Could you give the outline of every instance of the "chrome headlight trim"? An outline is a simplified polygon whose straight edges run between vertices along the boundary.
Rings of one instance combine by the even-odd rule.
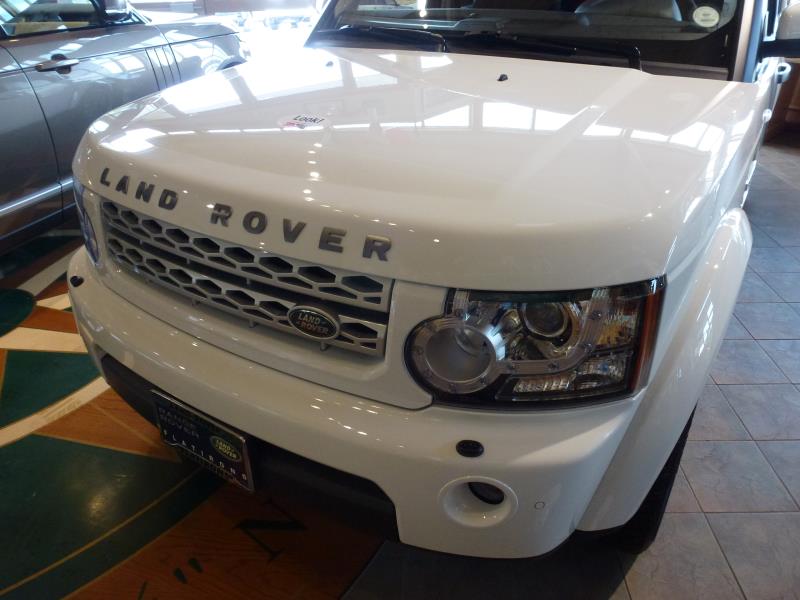
[[[529,408],[552,407],[627,396],[639,389],[647,379],[666,281],[663,276],[635,284],[566,292],[545,293],[493,292],[454,290],[450,292],[443,315],[421,322],[406,339],[406,364],[416,381],[431,392],[437,402],[483,408]],[[566,323],[554,325],[546,335],[528,322],[523,312],[530,303],[559,305]],[[463,345],[453,343],[463,331],[473,332],[472,336],[481,336],[483,360],[474,360],[464,353]],[[550,317],[557,315],[551,308]]]
[[[76,178],[73,181],[73,191],[76,205],[76,209],[82,234],[87,252],[93,264],[97,266],[100,261],[99,243],[98,243],[96,231],[89,215],[86,211],[84,203],[84,198],[85,188]]]

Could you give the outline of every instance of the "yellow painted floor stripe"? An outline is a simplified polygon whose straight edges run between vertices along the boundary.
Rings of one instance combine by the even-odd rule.
[[[0,401],[2,398],[2,392],[6,365],[7,351],[3,349],[0,349]]]
[[[168,459],[154,456],[145,452],[123,447],[86,440],[53,433],[40,433],[34,432],[32,435],[80,444],[87,446],[120,452],[127,454],[171,462],[180,462],[180,458]]]
[[[24,585],[46,573],[54,569],[96,545],[121,529],[155,506],[186,483],[200,471],[202,467],[198,467],[187,476],[154,500],[126,519],[116,525],[107,531],[102,535],[44,568],[13,584],[0,591],[0,597]]]
[[[139,431],[129,426],[123,421],[112,414],[101,406],[95,405],[96,409],[107,417],[138,438],[142,440],[152,447],[163,445],[163,443],[155,440],[144,435]],[[177,457],[174,460],[179,461]],[[122,450],[129,452],[128,450]]]
[[[49,285],[67,271],[67,267],[70,260],[77,250],[75,250],[58,259],[52,264],[41,271],[34,275],[28,280],[17,287],[29,292],[35,296],[41,292]]]
[[[100,394],[108,389],[108,384],[101,378],[97,378],[79,390],[59,401],[36,413],[0,429],[0,447],[10,444],[32,433],[47,424],[54,421],[79,408],[95,398]]]
[[[37,301],[37,305],[45,307],[59,310],[63,310],[70,307],[71,303],[68,294],[62,294],[51,298],[47,298]]]
[[[86,353],[87,351],[80,334],[45,330],[23,327],[18,327],[0,338],[0,349],[57,352]]]

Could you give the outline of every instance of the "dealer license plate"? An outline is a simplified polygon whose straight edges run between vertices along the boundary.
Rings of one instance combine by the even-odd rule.
[[[208,417],[186,405],[158,391],[153,390],[159,428],[163,441],[176,449],[179,453],[204,466],[223,478],[252,492],[254,488],[246,436]]]

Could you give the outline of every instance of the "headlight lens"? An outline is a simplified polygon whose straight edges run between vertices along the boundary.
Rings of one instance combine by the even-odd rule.
[[[636,284],[564,293],[500,293],[457,290],[451,293],[443,316],[424,321],[410,335],[407,342],[407,362],[418,381],[434,393],[437,401],[466,405],[503,406],[557,405],[579,400],[600,399],[632,392],[645,381],[659,316],[664,279],[660,278]]]
[[[95,231],[90,218],[85,209],[83,197],[84,193],[84,187],[75,179],[73,185],[74,194],[79,222],[84,239],[86,249],[93,263],[98,265],[99,257],[99,248]]]

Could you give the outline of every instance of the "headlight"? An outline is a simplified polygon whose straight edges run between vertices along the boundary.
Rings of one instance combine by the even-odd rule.
[[[99,260],[99,249],[96,234],[93,225],[89,216],[85,210],[83,198],[84,190],[83,186],[76,180],[73,180],[73,187],[78,217],[86,248],[89,255],[93,263],[97,264]]]
[[[574,401],[606,398],[634,392],[645,381],[659,318],[664,278],[635,284],[565,293],[505,293],[456,290],[449,297],[444,315],[422,322],[409,336],[406,346],[406,358],[412,372],[419,383],[433,392],[437,401],[464,405],[501,406],[556,406]]]

